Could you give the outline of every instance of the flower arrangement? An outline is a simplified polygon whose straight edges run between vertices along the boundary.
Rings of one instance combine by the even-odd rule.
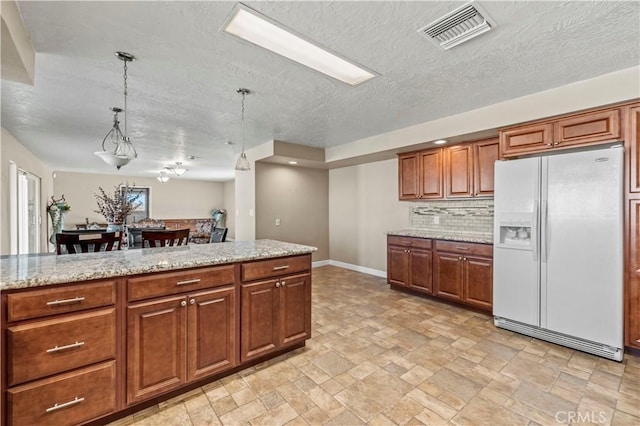
[[[139,207],[141,203],[137,201],[141,194],[131,194],[129,184],[122,186],[116,186],[113,195],[107,194],[102,187],[99,187],[99,193],[94,193],[98,206],[98,210],[93,210],[97,213],[99,213],[110,223],[123,223],[126,217],[133,211]]]
[[[47,205],[47,212],[50,212],[49,213],[58,211],[62,212],[66,212],[70,210],[72,210],[71,209],[70,205],[66,202],[64,195],[63,193],[60,199],[55,199],[54,196],[51,196],[51,200]]]

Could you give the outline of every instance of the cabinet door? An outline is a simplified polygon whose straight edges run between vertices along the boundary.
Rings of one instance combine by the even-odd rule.
[[[419,153],[419,189],[418,198],[425,199],[434,199],[443,198],[443,161],[442,159],[443,153],[442,149],[424,151]]]
[[[627,274],[628,280],[626,288],[626,301],[625,312],[626,336],[625,343],[636,348],[640,348],[640,272],[636,272],[640,267],[640,199],[635,199],[629,201],[629,256],[626,262],[628,272]]]
[[[279,296],[279,342],[280,346],[291,345],[301,342],[311,337],[311,279],[309,274],[284,277],[280,279]]]
[[[640,106],[635,106],[629,109],[628,124],[629,132],[627,137],[629,138],[628,146],[630,147],[629,154],[630,161],[629,168],[630,173],[629,192],[640,192]]]
[[[276,285],[277,279],[242,285],[241,304],[241,362],[264,355],[276,349],[278,342],[278,294]]]
[[[415,290],[430,294],[432,293],[432,252],[428,250],[424,250],[410,249],[409,254],[410,274],[409,287]]]
[[[409,261],[408,248],[397,246],[388,246],[387,253],[387,283],[402,286],[408,286]]]
[[[441,297],[458,301],[462,301],[463,287],[463,265],[462,256],[455,254],[435,252],[434,283],[434,290],[436,295]]]
[[[503,130],[499,132],[501,151],[504,156],[510,156],[528,153],[543,151],[553,146],[553,123],[541,123],[522,126],[510,129]]]
[[[497,138],[474,143],[474,197],[482,197],[484,196],[493,197],[494,193],[494,164],[499,158],[499,143]]]
[[[445,176],[446,198],[467,197],[473,196],[473,145],[468,144],[450,147],[446,151]]]
[[[408,200],[417,199],[419,195],[419,184],[420,180],[419,175],[418,153],[415,153],[400,155],[399,158],[398,168],[399,180],[399,200]]]
[[[187,369],[188,381],[195,380],[230,368],[236,365],[236,324],[235,287],[226,287],[218,289],[189,295],[188,320],[187,326],[188,332],[188,341],[187,350],[188,362]]]
[[[605,141],[613,141],[620,140],[621,135],[620,118],[620,109],[611,109],[613,110],[600,111],[578,115],[557,121],[554,125],[554,146],[563,146]]]
[[[493,262],[491,258],[473,257],[464,257],[465,266],[464,287],[464,301],[469,304],[485,310],[492,311],[492,306]]]
[[[186,363],[185,359],[186,345],[186,297],[170,297],[151,302],[145,302],[129,306],[127,312],[127,400],[129,404],[141,401],[181,386],[186,380]]]

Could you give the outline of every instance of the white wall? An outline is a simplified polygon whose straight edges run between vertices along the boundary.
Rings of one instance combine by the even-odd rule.
[[[48,216],[46,212],[46,204],[53,193],[52,170],[35,156],[19,142],[16,138],[2,127],[0,141],[0,254],[10,254],[10,192],[9,166],[11,162],[16,163],[18,167],[41,178],[41,200],[40,204],[41,210],[40,214],[42,218],[41,227],[41,252],[48,252]]]
[[[93,193],[97,192],[100,185],[107,193],[113,193],[115,186],[127,183],[150,188],[150,216],[155,219],[169,219],[210,218],[212,209],[228,209],[224,204],[224,184],[219,182],[203,181],[180,179],[172,179],[165,183],[161,183],[155,178],[136,177],[121,175],[110,175],[64,172],[56,172],[53,187],[56,197],[64,195],[71,208],[65,219],[65,229],[75,229],[75,224],[84,224],[87,217],[90,222],[105,222],[104,218],[100,214],[93,211],[98,208]]]
[[[329,176],[329,256],[331,260],[348,263],[386,272],[386,238],[385,231],[409,228],[409,208],[411,203],[398,201],[397,188],[398,171],[397,160],[395,159],[330,170]]]
[[[261,162],[256,162],[256,238],[261,239],[265,238],[313,246],[317,247],[317,251],[312,254],[313,261],[328,260],[329,250],[328,183],[328,171],[323,169],[316,169]],[[276,219],[280,221],[276,226]]]
[[[227,239],[235,239],[236,208],[235,205],[235,181],[228,181],[224,183],[224,199],[223,204],[227,212],[226,219],[226,227],[228,228],[227,235]]]

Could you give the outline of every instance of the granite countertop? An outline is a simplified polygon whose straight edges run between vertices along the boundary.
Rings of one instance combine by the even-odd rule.
[[[386,234],[389,235],[412,237],[456,241],[489,244],[493,244],[493,235],[485,233],[456,232],[446,231],[436,231],[420,229],[403,229],[405,230],[387,231]]]
[[[307,254],[316,251],[316,247],[302,245],[272,240],[254,240],[208,244],[196,244],[172,247],[124,250],[108,252],[61,255],[26,255],[4,256],[0,257],[0,290],[2,291],[55,284],[172,270],[294,255]]]

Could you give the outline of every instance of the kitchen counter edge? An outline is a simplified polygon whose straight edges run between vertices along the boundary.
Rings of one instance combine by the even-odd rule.
[[[317,251],[316,247],[273,240],[254,240],[160,248],[153,248],[95,253],[88,253],[56,256],[52,255],[35,256],[31,255],[4,256],[0,260],[0,291],[6,291],[45,286],[49,285],[126,276],[242,262],[256,260],[308,254]]]
[[[386,231],[387,235],[430,239],[466,242],[486,244],[493,244],[493,235],[489,234],[480,234],[434,231],[418,229],[406,229],[402,230]]]

